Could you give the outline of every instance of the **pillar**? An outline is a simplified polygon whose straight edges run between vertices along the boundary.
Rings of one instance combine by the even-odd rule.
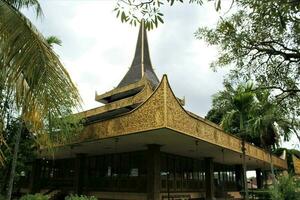
[[[149,144],[151,145],[148,145],[147,156],[147,200],[159,200],[160,196],[160,187],[161,183],[160,174],[160,145],[153,144]]]
[[[263,184],[263,188],[268,188],[268,171],[264,170],[263,172],[262,170],[262,176]]]
[[[256,175],[257,189],[262,189],[263,185],[263,180],[262,171],[263,170],[259,169],[254,170],[256,171]]]
[[[215,199],[214,194],[214,174],[213,163],[213,159],[211,158],[204,158],[205,168],[205,181],[206,199],[209,200]]]
[[[75,169],[74,186],[74,190],[75,194],[81,195],[83,194],[83,190],[85,177],[84,178],[85,172],[84,173],[85,168],[86,154],[76,154],[75,161]]]
[[[239,165],[235,165],[235,170],[236,178],[235,182],[236,180],[236,186],[238,191],[241,191],[243,188],[243,169],[242,165],[238,164]]]
[[[40,159],[35,159],[32,164],[32,168],[31,172],[30,181],[29,187],[30,193],[37,193],[40,191],[41,179],[40,181],[41,175],[41,169],[42,165],[41,164],[42,160]]]

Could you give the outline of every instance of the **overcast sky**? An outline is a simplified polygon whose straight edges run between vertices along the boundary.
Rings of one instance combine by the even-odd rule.
[[[96,90],[100,94],[110,90],[117,86],[127,71],[133,59],[138,32],[138,28],[127,24],[122,24],[112,11],[117,1],[111,0],[41,0],[44,15],[43,19],[36,19],[32,11],[23,11],[45,36],[54,35],[60,38],[63,42],[61,47],[56,46],[55,50],[77,86],[84,102],[84,110],[100,106],[102,105],[94,100]],[[156,29],[148,32],[148,39],[151,58],[154,69],[160,80],[163,74],[167,74],[172,88],[176,95],[181,98],[185,96],[186,102],[185,108],[199,115],[204,117],[210,108],[212,95],[223,88],[222,82],[227,70],[223,68],[214,73],[209,67],[209,63],[215,59],[218,53],[216,48],[210,47],[203,41],[197,40],[194,36],[195,31],[202,26],[214,26],[221,14],[216,12],[212,2],[200,6],[193,4],[180,4],[163,9],[165,22]],[[226,10],[226,5],[223,5],[223,10]]]

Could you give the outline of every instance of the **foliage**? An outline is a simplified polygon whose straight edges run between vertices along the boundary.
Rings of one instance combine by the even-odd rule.
[[[35,144],[33,139],[31,135],[29,134],[27,130],[23,130],[21,137],[20,144],[20,149],[17,162],[16,169],[16,173],[14,181],[15,190],[18,190],[21,186],[23,178],[29,174],[30,168],[27,162],[31,162],[35,157],[35,153],[34,152],[35,148]],[[5,194],[7,188],[9,176],[12,160],[12,153],[11,148],[1,147],[1,151],[2,150],[6,159],[5,164],[0,170],[0,194]],[[11,119],[6,129],[4,134],[8,147],[12,147],[15,142],[14,138],[18,131],[19,127],[19,119]]]
[[[63,132],[71,133],[71,130],[75,121],[70,122],[69,117],[75,109],[78,109],[81,101],[79,94],[68,73],[59,60],[57,55],[51,49],[53,43],[60,44],[60,41],[56,37],[51,37],[46,40],[33,25],[19,10],[22,8],[34,7],[38,17],[42,12],[38,0],[0,0],[0,80],[0,105],[2,108],[0,114],[0,163],[3,164],[5,159],[2,147],[4,145],[8,147],[5,137],[5,131],[8,127],[7,124],[12,117],[19,119],[19,125],[14,138],[14,147],[7,189],[7,199],[10,200],[13,188],[16,167],[17,167],[19,144],[24,130],[28,130],[34,140],[42,147],[48,147],[52,145],[52,135],[59,132],[60,138],[64,138]],[[56,142],[58,137],[56,136]]]
[[[296,200],[300,199],[299,192],[298,190],[300,185],[299,182],[299,180],[295,180],[297,179],[293,177],[288,175],[283,175],[279,177],[278,176],[278,181],[275,185],[270,188],[271,199],[274,200]]]
[[[81,195],[80,196],[76,195],[69,195],[71,196],[68,196],[64,199],[67,200],[97,200],[97,198],[93,196],[89,196]]]
[[[163,16],[164,16],[162,12],[161,13],[161,8],[166,5],[172,6],[177,3],[184,3],[184,0],[117,0],[116,6],[114,10],[116,13],[117,18],[120,18],[121,22],[127,22],[134,26],[138,23],[143,19],[145,20],[145,27],[148,29],[153,29],[153,28],[158,26],[160,22],[161,23],[164,23]],[[192,3],[196,4],[201,5],[203,4],[203,0],[188,0],[188,3]],[[221,0],[215,0],[216,9],[219,10],[221,6]]]
[[[55,118],[62,118],[67,114],[71,114],[73,109],[77,109],[80,102],[80,98],[78,92],[69,75],[45,39],[36,29],[27,18],[17,10],[23,7],[35,6],[37,13],[41,12],[38,1],[6,0],[8,1],[0,0],[0,73],[2,76],[1,89],[1,100],[0,105],[8,107],[6,111],[11,112],[15,112],[17,117],[20,115],[26,126],[38,138],[43,137],[49,128],[49,120]],[[5,129],[4,125],[6,120],[7,112],[1,112],[2,131]],[[9,101],[13,102],[9,105],[4,105]]]
[[[50,47],[53,47],[54,44],[61,46],[62,44],[62,42],[58,37],[54,36],[50,36],[46,38],[46,40]]]
[[[219,49],[219,55],[216,61],[212,65],[213,68],[217,67],[230,66],[234,68],[231,71],[229,79],[235,81],[247,81],[251,80],[257,84],[261,90],[267,90],[273,97],[276,104],[283,108],[282,110],[288,117],[293,124],[295,134],[299,128],[300,104],[300,72],[299,68],[300,60],[300,25],[299,21],[300,1],[278,0],[236,0],[234,8],[230,12],[229,16],[221,18],[215,28],[200,28],[195,34],[198,39],[203,39],[211,45],[216,45]]]
[[[284,140],[288,140],[293,130],[291,123],[287,115],[286,116],[281,107],[276,104],[276,101],[268,91],[260,90],[253,84],[245,84],[247,85],[240,84],[235,87],[228,82],[224,82],[225,89],[219,92],[213,96],[212,107],[205,118],[223,126],[224,130],[236,135],[240,133],[240,122],[239,111],[240,109],[244,110],[243,117],[243,123],[245,134],[244,136],[247,141],[263,148],[268,149],[273,145],[278,144],[281,135]],[[245,108],[243,108],[238,104],[243,104]],[[249,99],[246,102],[245,99]]]
[[[237,118],[239,121],[239,133],[238,131],[239,136],[243,137],[246,135],[245,128],[245,124],[248,118],[248,114],[249,108],[250,110],[253,105],[254,101],[254,93],[252,92],[253,86],[254,85],[249,84],[247,85],[239,85],[236,90],[233,96],[231,96],[229,100],[232,108],[232,110],[227,111],[223,117],[221,122],[221,126],[223,126],[225,130],[230,130],[232,126],[232,124]]]
[[[28,194],[21,197],[20,200],[49,200],[49,197],[47,195],[43,195],[39,193],[35,194]]]
[[[254,101],[254,97],[253,86],[252,84],[240,85],[235,88],[227,82],[225,82],[225,90],[217,93],[213,97],[212,109],[208,113],[206,118],[222,126],[225,131],[233,134],[242,136],[241,131],[245,133],[246,129],[240,130],[241,123],[243,127],[246,127],[246,123],[249,118],[248,111],[253,107]],[[240,115],[243,115],[243,121],[244,122],[240,122]],[[243,136],[247,136],[247,134],[243,134]]]

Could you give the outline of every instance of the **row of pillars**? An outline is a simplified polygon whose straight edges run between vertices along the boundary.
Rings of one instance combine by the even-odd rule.
[[[150,144],[147,151],[147,200],[159,200],[160,198],[161,170],[160,165],[160,145]],[[76,154],[75,167],[74,188],[74,192],[80,195],[84,193],[83,189],[84,187],[84,179],[86,171],[84,165],[86,161],[86,154]],[[214,199],[214,175],[213,158],[204,158],[205,168],[205,181],[206,199],[210,200]],[[41,160],[37,159],[34,164],[33,167],[30,184],[30,189],[32,193],[39,192],[39,180],[41,172]],[[243,185],[243,180],[242,165],[236,165],[235,171],[236,175],[236,181],[238,189],[241,190]],[[258,188],[262,188],[262,181],[261,170],[257,170],[257,184]]]

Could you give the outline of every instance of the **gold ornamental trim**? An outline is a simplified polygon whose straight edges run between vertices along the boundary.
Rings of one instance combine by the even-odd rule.
[[[95,96],[95,100],[97,101],[100,101],[105,98],[112,96],[116,94],[122,93],[136,88],[142,87],[147,83],[147,79],[143,77],[142,79],[134,83],[127,85],[123,87],[117,88],[115,88],[109,91],[99,95],[96,92]]]
[[[236,152],[241,153],[242,142],[240,138],[236,136],[229,134],[225,132],[217,125],[213,123],[195,116],[186,111],[181,105],[176,98],[167,80],[167,76],[164,76],[162,81],[166,83],[167,87],[165,87],[166,98],[167,116],[167,122],[166,127],[174,130],[210,143]],[[271,162],[270,155],[268,152],[249,143],[245,143],[246,151],[246,155],[253,158],[269,163]],[[272,156],[272,160],[274,165],[283,169],[287,169],[287,164],[286,160],[281,159],[273,155]]]
[[[225,132],[218,126],[206,120],[194,116],[184,109],[174,94],[170,86],[166,75],[164,75],[159,85],[143,103],[133,110],[127,113],[109,120],[103,121],[88,125],[84,129],[83,133],[81,134],[78,142],[131,134],[162,128],[168,128],[184,134],[215,145],[241,154],[241,139]],[[253,158],[269,163],[271,160],[270,154],[262,149],[248,143],[246,143],[246,155]],[[272,160],[275,166],[283,169],[287,169],[287,161],[272,155]]]
[[[294,168],[295,174],[300,175],[300,159],[295,156],[296,155],[292,155],[293,164]]]
[[[78,113],[78,115],[82,116],[84,118],[90,117],[96,115],[107,112],[113,110],[132,105],[141,103],[145,101],[153,92],[153,90],[152,90],[149,82],[146,82],[144,88],[137,94],[133,96],[123,99],[110,103],[106,104],[106,105]]]

